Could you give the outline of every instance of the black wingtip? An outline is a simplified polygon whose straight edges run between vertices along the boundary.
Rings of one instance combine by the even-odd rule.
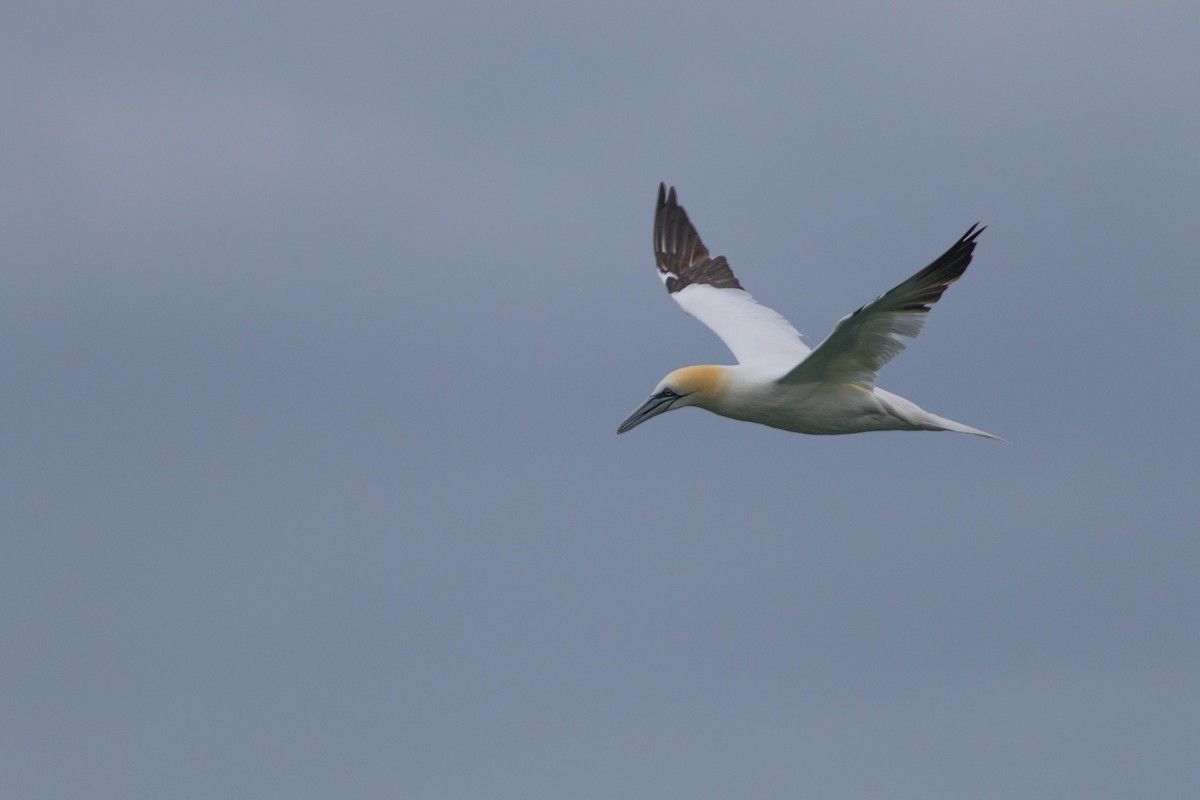
[[[660,182],[658,192],[658,200],[657,204],[660,209],[669,207],[673,207],[677,205],[676,196],[676,190],[674,186],[669,186],[664,182]]]
[[[970,243],[974,243],[977,237],[987,229],[987,225],[983,225],[979,222],[975,222],[960,239],[958,244]]]

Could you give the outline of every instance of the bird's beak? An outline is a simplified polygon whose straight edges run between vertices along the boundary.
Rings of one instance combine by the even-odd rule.
[[[616,432],[620,434],[628,431],[640,424],[653,417],[670,410],[672,403],[679,397],[663,397],[656,395],[651,397],[622,423]]]

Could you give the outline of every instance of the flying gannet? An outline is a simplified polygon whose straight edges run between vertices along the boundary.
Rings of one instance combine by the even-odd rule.
[[[690,366],[670,372],[656,387],[650,397],[619,426],[618,435],[664,412],[693,405],[720,415],[800,433],[826,435],[891,430],[957,431],[999,440],[994,435],[927,412],[910,401],[875,386],[877,372],[906,346],[904,337],[915,338],[923,328],[930,308],[967,268],[982,228],[975,224],[941,256],[915,275],[841,320],[823,342],[811,351],[790,323],[773,310],[757,303],[742,287],[723,255],[712,259],[683,208],[677,203],[675,190],[660,183],[654,229],[654,246],[658,270],[669,294],[687,312],[712,329],[731,350],[739,363],[731,366]]]

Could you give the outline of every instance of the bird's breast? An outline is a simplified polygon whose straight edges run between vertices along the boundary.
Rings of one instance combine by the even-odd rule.
[[[892,428],[889,416],[871,391],[852,384],[811,383],[790,384],[769,383],[733,385],[710,410],[727,417],[806,434],[827,435]]]

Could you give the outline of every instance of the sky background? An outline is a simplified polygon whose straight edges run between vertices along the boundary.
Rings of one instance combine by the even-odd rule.
[[[7,3],[0,12],[0,384],[3,533],[0,537],[0,796],[28,800],[208,798],[623,798],[1190,798],[1200,785],[1200,457],[1196,226],[1200,203],[1200,6],[1193,2],[500,3]],[[897,433],[808,438],[687,410],[615,437],[615,428],[671,368],[732,360],[719,340],[669,300],[654,271],[650,231],[658,181],[673,183],[708,247],[727,256],[746,287],[818,343],[842,316],[929,263],[977,220],[987,224],[970,271],[939,302],[921,339],[882,372],[881,384],[932,411],[1009,438],[1011,446],[955,434]]]

